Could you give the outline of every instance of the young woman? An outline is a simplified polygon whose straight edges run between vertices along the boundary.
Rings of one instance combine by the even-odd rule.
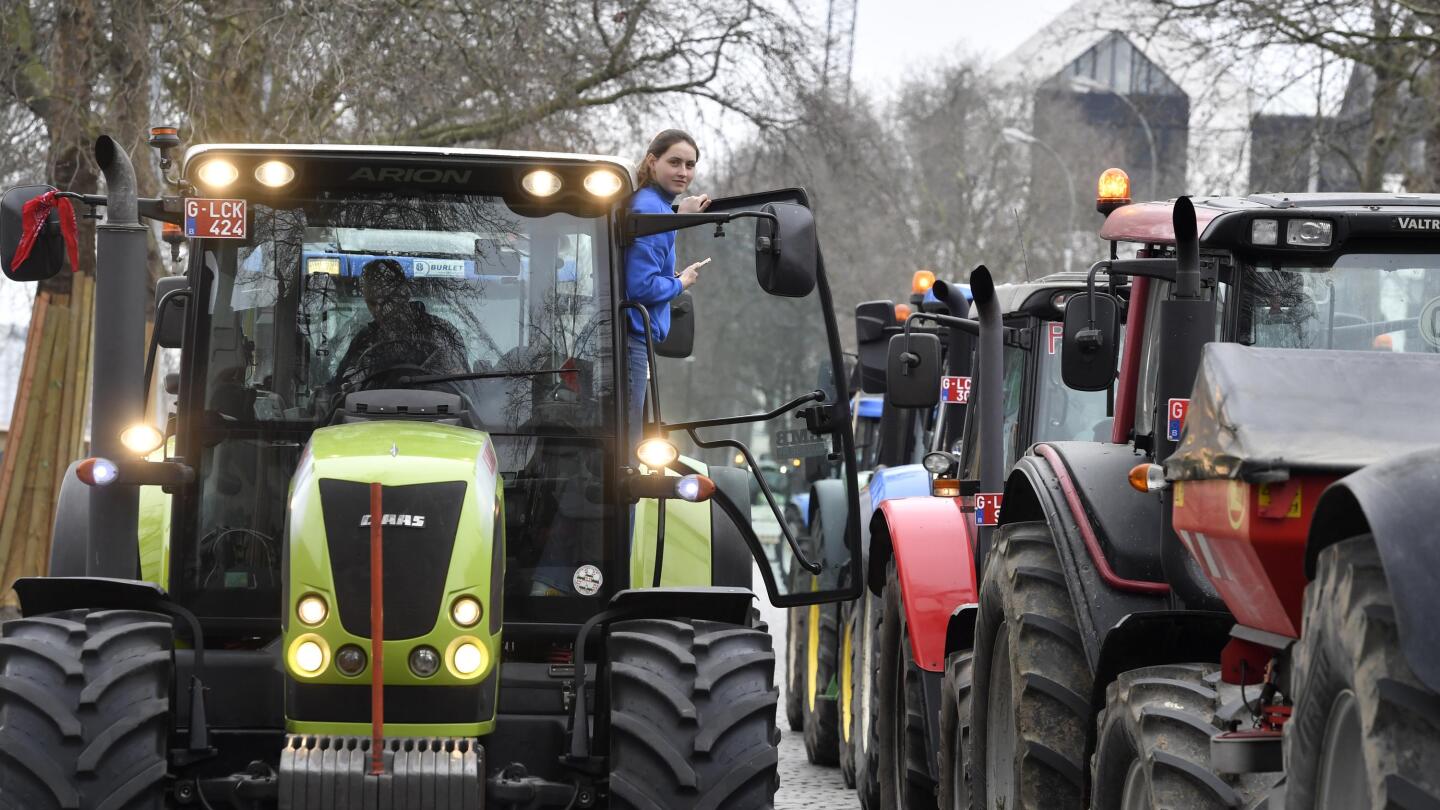
[[[694,213],[703,211],[711,204],[708,195],[682,196],[694,178],[699,151],[693,138],[682,130],[666,129],[651,141],[637,169],[638,189],[630,201],[631,211],[638,213],[672,213]],[[709,262],[708,258],[676,272],[675,235],[674,231],[637,238],[625,253],[625,298],[644,305],[649,312],[652,338],[657,343],[665,339],[670,327],[670,302],[698,280],[698,270]],[[628,383],[627,398],[631,453],[641,438],[641,426],[647,387],[648,362],[643,321],[638,312],[628,311],[627,316],[627,361]]]

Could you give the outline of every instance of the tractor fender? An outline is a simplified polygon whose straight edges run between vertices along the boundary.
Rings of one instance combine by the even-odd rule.
[[[1368,532],[1373,535],[1392,595],[1400,646],[1411,669],[1427,688],[1440,692],[1440,623],[1433,619],[1440,614],[1440,593],[1434,586],[1435,571],[1440,571],[1440,544],[1434,543],[1435,527],[1440,524],[1440,500],[1434,496],[1440,489],[1440,451],[1432,448],[1375,463],[1338,480],[1325,490],[1317,504],[1307,542],[1305,557],[1305,576],[1313,581],[1318,556],[1323,549],[1344,539]]]
[[[814,549],[813,559],[840,561],[847,559],[846,532],[849,512],[846,481],[837,479],[824,479],[813,482],[808,505],[807,530],[813,537],[808,549]],[[820,575],[819,589],[824,590],[836,589],[843,585],[838,578],[849,566],[827,565]],[[820,521],[821,537],[813,536],[817,517]]]
[[[1127,475],[1138,459],[1129,446],[1086,442],[1057,442],[1037,445],[1016,463],[1007,480],[1000,520],[1002,524],[1043,521],[1049,526],[1062,566],[1091,671],[1099,664],[1101,645],[1109,631],[1129,614],[1169,609],[1169,588],[1161,579],[1161,501],[1154,494],[1140,493],[1129,486]]]
[[[78,479],[76,471],[80,461],[70,463],[63,477],[57,501],[48,569],[48,575],[52,577],[82,577],[86,575],[90,533],[90,487]]]
[[[862,558],[862,569],[865,573],[867,583],[874,594],[879,597],[885,583],[886,570],[892,552],[888,536],[881,535],[875,542],[875,548],[871,547],[871,529],[874,513],[884,501],[889,500],[930,495],[930,475],[919,463],[878,469],[872,475],[861,495],[860,502]]]
[[[711,585],[753,588],[752,575],[756,561],[740,529],[722,510],[710,505],[710,529]],[[744,503],[748,500],[751,477],[748,473],[735,467],[710,466],[707,473],[718,489],[724,492],[736,503]]]
[[[977,601],[978,585],[973,563],[970,517],[961,510],[959,499],[925,496],[882,501],[872,518],[871,535],[878,542],[883,537],[895,562],[914,661],[922,670],[938,673],[943,672],[947,626],[952,611],[956,606]]]

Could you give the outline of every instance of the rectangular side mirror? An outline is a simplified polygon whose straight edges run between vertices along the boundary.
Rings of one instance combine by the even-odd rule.
[[[1120,324],[1119,302],[1107,293],[1077,293],[1066,302],[1061,362],[1062,378],[1067,387],[1081,391],[1105,391],[1115,379],[1117,365]],[[1093,304],[1094,322],[1091,327],[1092,300]]]
[[[794,203],[767,203],[760,211],[775,216],[775,221],[759,219],[756,228],[756,273],[759,284],[769,294],[783,297],[804,298],[815,288],[819,253],[812,212],[804,206]]]
[[[930,408],[936,405],[939,397],[941,348],[938,335],[913,333],[908,338],[904,335],[894,335],[889,342],[885,396],[887,405],[904,408]]]
[[[25,203],[55,189],[47,185],[13,187],[5,191],[0,200],[0,269],[11,280],[23,282],[36,282],[52,278],[68,265],[64,241],[60,228],[58,211],[51,211],[28,255],[19,268],[13,267],[13,259],[24,233],[23,210]]]
[[[689,290],[685,290],[670,302],[670,328],[665,339],[655,344],[656,354],[664,357],[681,359],[690,357],[693,352],[695,329],[695,309],[693,297]]]
[[[886,368],[888,348],[886,330],[897,325],[893,302],[888,300],[864,302],[856,306],[855,317],[858,361],[860,370],[860,386],[862,391],[873,394],[884,393],[886,386]]]
[[[157,279],[155,287],[157,307],[154,324],[156,342],[159,347],[170,349],[181,348],[184,336],[186,307],[189,301],[189,278],[182,276],[170,276]]]

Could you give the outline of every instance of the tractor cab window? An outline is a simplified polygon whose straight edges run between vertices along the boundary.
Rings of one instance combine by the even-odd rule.
[[[312,431],[342,421],[346,393],[383,388],[427,388],[459,395],[469,425],[494,437],[506,490],[508,551],[514,558],[506,591],[522,599],[560,575],[546,570],[544,546],[561,538],[550,557],[563,552],[571,570],[582,561],[604,566],[605,523],[613,519],[600,492],[601,473],[615,427],[612,312],[606,219],[559,211],[516,210],[500,197],[458,194],[325,194],[278,204],[251,203],[248,239],[205,242],[197,254],[205,305],[192,368],[193,394],[201,405],[190,431],[199,465],[199,495],[194,505],[198,544],[180,551],[172,587],[194,592],[202,615],[272,616],[279,592],[281,549],[289,482]],[[469,373],[485,378],[423,382],[415,378]]]
[[[1090,392],[1073,390],[1065,386],[1061,374],[1061,361],[1063,346],[1059,341],[1052,342],[1046,341],[1043,348],[1053,346],[1055,351],[1041,350],[1034,419],[1034,434],[1030,442],[1061,441],[1109,442],[1112,431],[1113,418],[1107,414],[1107,391]],[[1047,334],[1051,324],[1042,322],[1041,333]]]
[[[1250,268],[1237,312],[1237,340],[1245,344],[1274,347],[1434,353],[1440,350],[1440,256],[1432,254],[1346,254],[1329,267],[1284,266]]]

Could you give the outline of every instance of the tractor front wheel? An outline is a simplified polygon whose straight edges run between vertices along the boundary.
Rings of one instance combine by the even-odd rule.
[[[610,707],[610,790],[613,808],[683,810],[720,807],[737,810],[770,810],[778,784],[778,746],[780,734],[775,725],[778,693],[774,686],[775,658],[768,633],[754,628],[708,620],[654,620],[621,621],[613,625],[608,636]]]
[[[851,673],[854,726],[852,741],[855,763],[856,790],[862,810],[880,810],[879,707],[877,676],[879,665],[880,636],[883,613],[881,600],[866,588],[855,608],[854,662]]]
[[[838,696],[839,736],[839,765],[843,782],[847,788],[854,789],[856,785],[856,724],[853,684],[853,670],[856,663],[857,638],[861,611],[857,609],[857,603],[851,603],[842,610],[841,642],[839,651]]]
[[[973,666],[973,651],[968,649],[950,653],[946,660],[946,667],[942,684],[940,717],[939,786],[939,805],[942,810],[971,810],[966,759],[966,751],[970,720],[970,696]]]
[[[896,564],[891,558],[884,593],[884,614],[881,636],[881,651],[877,698],[885,702],[881,707],[879,721],[880,776],[882,805],[887,810],[923,810],[937,807],[930,763],[934,755],[928,746],[925,715],[924,688],[913,659]]]
[[[161,808],[164,804],[172,665],[173,630],[169,618],[148,612],[73,610],[9,621],[0,630],[0,808],[34,810],[65,807],[92,810],[102,807]]]
[[[1283,738],[1287,781],[1286,807],[1325,810],[1344,807],[1440,807],[1440,697],[1413,674],[1399,645],[1394,603],[1373,536],[1363,534],[1323,549],[1318,558],[1316,579],[1306,588],[1303,634],[1294,652],[1295,707]]]

